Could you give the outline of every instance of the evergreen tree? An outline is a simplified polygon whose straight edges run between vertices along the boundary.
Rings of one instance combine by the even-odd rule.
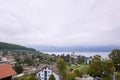
[[[52,73],[49,79],[50,80],[55,80],[55,78],[53,74]]]
[[[16,65],[12,68],[19,74],[23,72],[23,67],[19,65]]]

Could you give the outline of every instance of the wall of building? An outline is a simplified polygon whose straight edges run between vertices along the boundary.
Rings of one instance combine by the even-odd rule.
[[[47,67],[41,70],[41,71],[37,73],[36,77],[42,79],[40,80],[44,80],[44,74],[45,76],[44,72],[47,71],[47,80],[49,80],[49,78],[51,75],[52,74],[53,74],[56,80],[59,80],[59,76],[57,74]]]

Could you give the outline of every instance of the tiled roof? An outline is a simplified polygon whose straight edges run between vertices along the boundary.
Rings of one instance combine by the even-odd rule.
[[[12,76],[17,74],[12,68],[9,64],[0,64],[0,79]]]
[[[58,73],[58,69],[57,69],[56,65],[52,65],[44,64],[40,64],[37,69],[37,72],[42,70],[46,67],[47,67],[53,71],[53,72]]]

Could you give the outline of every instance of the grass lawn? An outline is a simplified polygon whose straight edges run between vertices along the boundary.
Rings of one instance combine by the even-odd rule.
[[[31,75],[27,75],[20,77],[11,79],[14,80],[37,80],[37,78],[35,76],[37,75],[33,74],[29,74]]]
[[[68,69],[72,68],[73,70],[73,71],[77,69],[81,72],[79,73],[82,73],[82,75],[86,75],[88,73],[89,65],[80,65],[78,66],[69,66],[67,67]]]
[[[71,68],[74,70],[79,69],[79,70],[89,68],[89,65],[81,65],[79,66],[67,66],[68,69]]]

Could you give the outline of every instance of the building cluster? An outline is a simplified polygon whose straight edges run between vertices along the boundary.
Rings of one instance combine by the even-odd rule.
[[[39,80],[49,80],[49,79],[52,73],[54,75],[55,79],[56,80],[60,80],[59,78],[58,71],[58,70],[56,66],[57,65],[51,64],[52,65],[48,64],[50,65],[46,64],[40,64],[39,66],[31,68],[26,67],[25,69],[24,67],[24,70],[22,74],[21,75],[21,76],[26,75],[32,74],[36,74],[36,78]],[[17,75],[18,76],[13,76],[16,77],[21,77]]]
[[[44,57],[40,58],[42,56],[38,56],[31,54],[26,54],[28,53],[24,54],[13,54],[15,55],[10,54],[4,55],[3,52],[0,51],[0,80],[4,80],[8,79],[6,80],[11,80],[12,76],[17,77],[24,76],[22,75],[36,74],[36,78],[39,80],[49,80],[49,79],[52,73],[54,75],[55,79],[56,80],[61,80],[59,79],[58,70],[55,64],[47,65],[49,64],[40,64],[40,63],[36,65],[36,63],[40,61],[40,59],[49,59],[53,58],[51,59],[55,58],[55,55],[48,56],[48,58]],[[19,62],[24,62],[29,60],[27,59],[29,59],[35,63],[35,65],[33,65],[30,67],[28,67],[28,64],[24,63],[25,64],[20,64],[23,68],[23,72],[21,74],[15,75],[17,74],[12,68],[13,65],[14,67],[16,63],[19,63],[15,60],[17,59],[18,60],[19,58]],[[91,57],[85,57],[85,64],[89,64],[92,59]],[[74,52],[70,55],[70,61],[73,57],[74,59],[74,60],[78,58],[78,54],[77,56]],[[6,71],[8,68],[8,72]],[[69,70],[72,71],[72,69]],[[5,75],[7,76],[2,76]],[[5,71],[7,72],[4,72]]]
[[[13,66],[14,66],[16,62],[14,58],[15,57],[10,54],[4,56],[3,54],[4,53],[0,51],[0,64],[5,64],[3,63],[9,64]]]
[[[85,57],[84,55],[84,64],[90,64],[92,60],[92,57]],[[74,52],[69,56],[72,58],[77,59],[78,57],[77,53],[76,55],[75,52]],[[70,62],[71,64],[71,60],[70,58]]]

